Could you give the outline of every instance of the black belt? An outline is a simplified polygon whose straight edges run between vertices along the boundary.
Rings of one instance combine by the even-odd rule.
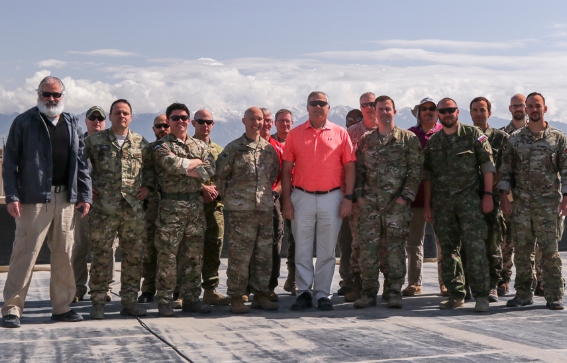
[[[197,199],[202,196],[200,192],[190,193],[169,193],[161,192],[161,198],[164,199],[173,200],[184,201],[188,201]]]
[[[339,189],[341,188],[339,187],[337,187],[327,191],[308,191],[300,187],[296,186],[294,188],[302,191],[306,193],[318,195],[321,194],[327,194]]]

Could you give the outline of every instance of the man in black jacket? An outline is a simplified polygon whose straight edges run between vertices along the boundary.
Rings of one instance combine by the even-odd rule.
[[[37,256],[46,237],[51,251],[51,272],[50,293],[52,304],[52,321],[81,321],[82,317],[69,308],[75,293],[75,283],[71,260],[75,219],[74,209],[82,211],[81,218],[86,216],[92,202],[91,181],[84,151],[84,140],[77,118],[63,111],[64,85],[59,78],[47,76],[41,82],[37,90],[38,96],[37,106],[17,116],[11,126],[4,152],[3,177],[8,212],[16,219],[15,240],[4,290],[4,304],[2,308],[3,326],[9,328],[20,327],[20,320]]]

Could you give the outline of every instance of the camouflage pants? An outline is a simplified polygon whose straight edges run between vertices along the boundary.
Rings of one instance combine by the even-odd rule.
[[[229,244],[229,252],[227,274],[227,293],[231,296],[240,296],[246,294],[248,284],[252,293],[269,293],[269,283],[272,267],[273,223],[272,213],[265,211],[229,211],[229,228],[228,232]]]
[[[202,274],[202,287],[206,290],[215,289],[219,284],[219,275],[220,257],[223,246],[224,226],[223,205],[220,201],[216,200],[212,202],[204,204],[204,212],[206,223],[204,251]]]
[[[516,296],[526,299],[532,298],[536,285],[536,278],[534,268],[534,259],[536,243],[541,247],[543,266],[543,280],[545,284],[545,297],[547,301],[562,299],[564,291],[564,280],[562,276],[562,262],[558,250],[558,241],[561,237],[563,220],[557,214],[557,203],[550,203],[545,207],[540,206],[531,207],[528,202],[519,199],[514,201],[512,216],[512,231],[515,244],[515,253],[516,275],[515,282]]]
[[[487,227],[480,206],[480,199],[475,196],[452,200],[434,201],[435,205],[434,224],[434,229],[439,241],[442,256],[441,261],[441,271],[444,284],[452,296],[459,298],[465,298],[464,286],[465,280],[463,265],[461,258],[461,249],[468,257],[466,261],[466,268],[469,273],[469,283],[474,297],[488,297],[490,290],[490,280],[485,241],[487,236]]]
[[[501,247],[503,242],[504,226],[503,215],[499,205],[499,203],[495,203],[493,211],[484,215],[487,226],[486,248],[489,267],[490,284],[490,288],[493,289],[497,288],[498,284],[501,279],[501,275],[503,263]]]
[[[127,305],[135,302],[139,291],[142,267],[143,231],[140,227],[143,221],[143,212],[136,212],[124,199],[116,214],[112,215],[107,214],[95,208],[90,214],[87,231],[91,245],[92,258],[89,285],[92,303],[104,304],[108,287],[108,282],[111,278],[109,271],[109,265],[112,259],[114,239],[118,236],[121,253],[121,288],[120,293],[122,304]]]
[[[143,277],[141,291],[155,294],[156,290],[156,277],[157,255],[157,251],[154,244],[156,227],[156,220],[158,215],[159,199],[156,198],[148,200],[144,223],[145,231],[144,245],[142,277]]]
[[[183,201],[164,199],[160,201],[158,216],[156,223],[156,228],[155,246],[157,250],[157,268],[156,277],[157,287],[156,300],[159,305],[172,301],[172,295],[177,283],[179,271],[180,293],[184,302],[194,302],[198,300],[201,293],[201,273],[203,264],[204,242],[204,231],[205,221],[202,198],[189,201]]]
[[[288,246],[287,261],[286,263],[288,271],[288,278],[295,282],[295,242],[292,231],[291,226],[291,220],[285,219],[284,222],[284,236],[287,236],[288,240]]]
[[[270,291],[273,291],[278,285],[278,279],[280,275],[281,261],[281,257],[280,257],[283,238],[284,232],[284,219],[281,210],[280,197],[274,201],[273,218],[273,227],[274,233],[273,237],[272,254],[272,270],[270,278],[269,287]]]
[[[406,273],[405,246],[409,233],[409,226],[411,219],[411,213],[408,205],[402,205],[395,202],[387,212],[380,212],[377,207],[368,202],[360,207],[358,231],[360,243],[360,255],[359,260],[362,283],[362,294],[374,297],[378,294],[379,286],[378,278],[379,270],[379,258],[382,253],[381,240],[385,241],[386,251],[387,273],[389,286],[385,286],[390,294],[401,296],[401,287],[404,282]]]

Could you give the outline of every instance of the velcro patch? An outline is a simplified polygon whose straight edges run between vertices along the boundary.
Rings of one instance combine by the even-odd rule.
[[[483,142],[486,140],[487,140],[487,136],[485,135],[481,135],[477,140],[482,143]]]
[[[162,147],[162,145],[161,144],[157,144],[154,148],[154,150],[156,150]]]
[[[100,150],[103,151],[109,151],[110,149],[110,145],[100,145]]]

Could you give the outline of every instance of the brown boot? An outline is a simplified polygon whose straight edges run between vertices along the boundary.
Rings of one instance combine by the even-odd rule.
[[[211,290],[205,290],[204,292],[203,299],[203,303],[211,305],[221,306],[225,306],[230,304],[230,297],[225,296],[218,292],[214,289],[209,289]]]
[[[267,294],[268,299],[272,302],[278,302],[279,300],[279,298],[277,294],[272,290]]]
[[[344,301],[347,302],[354,302],[358,300],[361,296],[362,289],[360,273],[358,273],[354,275],[354,279],[353,288],[351,292],[347,293],[344,297]]]
[[[275,310],[279,308],[279,304],[276,302],[271,302],[268,297],[267,294],[261,293],[255,293],[254,296],[251,306],[251,308],[255,309],[274,310]]]
[[[249,311],[249,307],[245,305],[244,305],[243,301],[242,296],[231,296],[231,304],[230,311],[235,314],[241,314],[248,313]]]

